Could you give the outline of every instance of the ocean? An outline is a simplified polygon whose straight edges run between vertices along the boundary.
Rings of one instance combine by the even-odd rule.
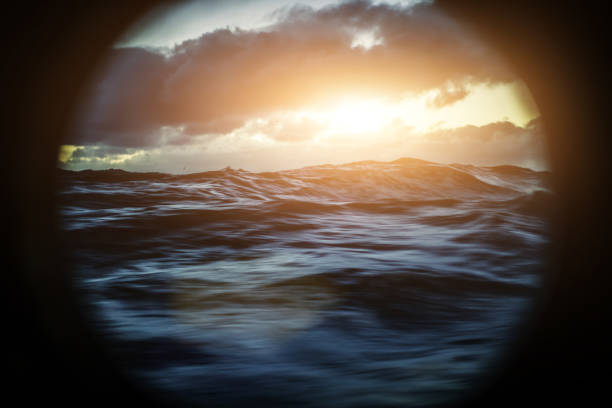
[[[454,164],[450,165],[405,158],[390,162],[369,161],[260,173],[231,168],[194,174],[133,173],[120,170],[61,171],[59,199],[63,243],[70,262],[82,312],[112,359],[134,382],[162,400],[190,406],[431,407],[461,399],[490,379],[530,314],[541,288],[546,249],[550,241],[547,211],[553,198],[549,173],[512,166],[483,167]]]

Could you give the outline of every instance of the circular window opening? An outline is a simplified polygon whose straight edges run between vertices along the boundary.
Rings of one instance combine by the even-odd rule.
[[[110,51],[76,114],[72,136],[60,147],[62,232],[70,246],[78,292],[93,330],[103,338],[111,356],[134,380],[179,402],[207,405],[431,406],[458,400],[480,386],[502,360],[528,316],[540,288],[545,248],[549,240],[545,209],[551,195],[542,124],[528,89],[503,60],[465,27],[439,11],[432,2],[317,1],[308,6],[282,0],[241,3],[191,3],[156,10],[133,28]]]

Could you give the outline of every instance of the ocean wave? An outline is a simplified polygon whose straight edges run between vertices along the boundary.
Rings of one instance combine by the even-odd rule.
[[[170,200],[174,203],[209,200],[215,203],[252,204],[252,201],[261,202],[289,200],[321,203],[367,203],[394,200],[412,201],[416,204],[424,200],[470,200],[490,198],[509,199],[536,191],[549,192],[547,172],[538,172],[513,166],[484,167],[437,164],[414,159],[401,159],[391,162],[360,162],[342,165],[317,166],[277,172],[258,173],[229,169],[184,175],[174,175],[158,173],[135,173],[112,169],[98,171],[88,170],[77,172],[62,170],[60,174],[61,181],[72,188],[65,189],[66,202],[87,193],[90,203],[103,202],[111,192],[113,200],[124,203],[137,197],[141,205]],[[114,187],[110,190],[106,190],[109,183]]]
[[[548,218],[556,200],[547,173],[511,166],[483,167],[456,164],[446,165],[406,158],[390,162],[371,161],[260,173],[231,169],[184,175],[103,170],[59,173],[62,239],[91,322],[108,341],[114,356],[145,381],[203,404],[223,405],[242,404],[255,397],[279,401],[274,390],[283,389],[288,400],[306,406],[336,406],[350,400],[357,390],[367,390],[373,401],[397,401],[390,406],[403,406],[406,401],[427,401],[423,395],[451,395],[470,388],[470,382],[504,348],[538,290],[548,239]],[[220,396],[215,390],[226,388],[245,398]],[[295,378],[293,383],[285,385],[283,378]],[[177,379],[169,389],[166,378]],[[330,383],[336,384],[333,391],[324,391]]]

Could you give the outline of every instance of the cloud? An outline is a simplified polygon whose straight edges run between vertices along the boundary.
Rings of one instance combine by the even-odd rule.
[[[183,133],[190,136],[195,135],[202,135],[206,134],[211,135],[216,135],[228,133],[244,124],[246,118],[228,116],[224,116],[216,119],[212,119],[204,122],[196,121],[185,123],[183,126]]]
[[[418,5],[410,8],[359,1],[351,1],[318,10],[303,6],[286,9],[279,22],[263,31],[219,30],[179,44],[166,56],[141,48],[120,48],[112,50],[108,65],[84,106],[73,140],[65,141],[74,144],[101,144],[131,148],[159,146],[169,142],[158,130],[164,127],[184,129],[182,143],[188,143],[190,136],[206,133],[226,133],[243,125],[252,117],[268,115],[279,110],[289,110],[332,99],[340,95],[383,95],[399,98],[407,92],[419,92],[453,83],[510,81],[515,79],[493,52],[485,47],[458,24],[429,5]],[[355,34],[374,30],[381,43],[370,48],[353,47]],[[454,91],[442,91],[439,100],[432,102],[441,106],[464,97],[465,88]]]
[[[102,165],[107,164],[118,163],[139,155],[143,153],[143,150],[105,145],[98,145],[94,146],[79,146],[70,152],[70,154],[64,162],[68,167],[85,163],[90,164],[96,163]]]
[[[469,93],[465,86],[455,87],[451,87],[447,86],[440,89],[439,93],[432,99],[427,103],[427,107],[437,108],[441,108],[455,103],[465,98]]]
[[[399,123],[390,124],[384,132],[357,137],[349,135],[329,138],[315,145],[307,141],[311,132],[301,132],[297,122],[290,124],[273,120],[257,120],[248,122],[243,129],[208,140],[204,137],[196,137],[190,146],[175,144],[143,149],[121,148],[110,146],[81,146],[71,151],[71,156],[62,166],[72,169],[120,167],[132,171],[158,171],[176,173],[216,170],[228,166],[254,171],[264,171],[288,169],[323,163],[344,163],[365,160],[391,161],[401,157],[413,157],[443,163],[468,163],[484,166],[509,164],[541,170],[548,169],[546,145],[541,119],[537,118],[522,127],[506,122],[496,122],[481,126],[470,126],[419,133]],[[302,123],[306,126],[316,126],[316,123]]]
[[[104,146],[88,147],[80,146],[75,149],[70,156],[70,160],[76,162],[82,161],[85,159],[99,158],[103,158],[114,155],[126,153],[126,149],[113,146]]]
[[[313,119],[305,117],[295,117],[291,115],[276,114],[266,118],[260,118],[248,121],[238,132],[245,135],[263,135],[272,140],[279,142],[299,142],[313,139],[317,134],[325,128],[325,125]]]
[[[475,165],[490,166],[504,164],[508,164],[537,169],[548,169],[546,142],[541,119],[537,118],[531,121],[524,127],[520,127],[508,122],[498,122],[480,126],[467,126],[450,129],[442,129],[427,133],[410,142],[410,146],[404,144],[404,149],[411,150],[413,154],[423,159],[446,163],[470,163]]]

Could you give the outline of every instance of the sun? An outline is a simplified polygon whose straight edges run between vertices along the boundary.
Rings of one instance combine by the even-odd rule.
[[[377,100],[345,100],[331,107],[322,114],[327,125],[327,129],[330,134],[357,134],[377,132],[383,130],[393,119],[395,114],[394,110],[389,105]]]

